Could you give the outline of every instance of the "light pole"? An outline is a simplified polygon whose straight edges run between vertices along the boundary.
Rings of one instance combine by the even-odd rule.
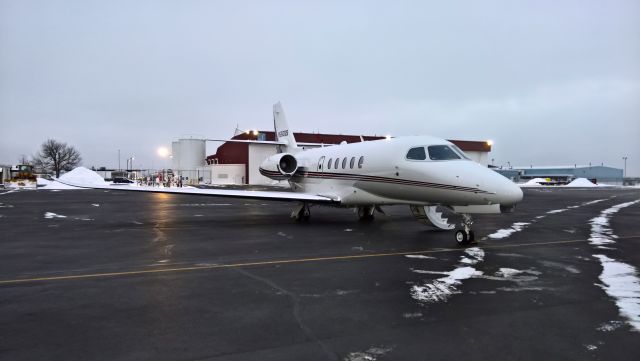
[[[121,170],[120,157],[120,149],[118,149],[118,168],[119,172]]]
[[[626,166],[627,158],[629,157],[625,156],[621,158],[624,160],[624,167],[623,178],[626,177]]]

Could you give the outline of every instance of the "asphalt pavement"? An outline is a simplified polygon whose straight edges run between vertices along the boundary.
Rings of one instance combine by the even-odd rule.
[[[479,243],[466,248],[456,246],[452,232],[436,230],[414,220],[407,206],[384,207],[373,222],[360,222],[352,210],[312,206],[310,222],[297,223],[288,217],[294,205],[284,202],[266,202],[210,197],[93,190],[0,192],[0,360],[508,360],[635,360],[640,352],[640,294],[633,294],[640,264],[640,190],[624,188],[600,189],[530,188],[513,214],[475,216],[474,230]],[[613,270],[626,270],[621,278],[610,277]],[[621,282],[627,297],[615,291]]]

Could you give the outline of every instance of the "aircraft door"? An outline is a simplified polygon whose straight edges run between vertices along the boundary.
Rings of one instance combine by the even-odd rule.
[[[322,172],[323,172],[324,168],[324,163],[325,157],[323,156],[319,159],[317,167],[317,171]]]

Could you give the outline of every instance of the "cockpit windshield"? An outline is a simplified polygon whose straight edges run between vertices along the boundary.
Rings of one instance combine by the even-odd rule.
[[[453,148],[455,152],[463,158],[463,159],[470,160],[470,159],[460,148],[455,145],[450,146]]]
[[[412,160],[426,160],[426,153],[424,147],[414,147],[409,150],[406,156],[407,159]]]
[[[455,160],[464,159],[468,160],[470,159],[464,152],[454,145],[433,145],[425,147],[421,146],[412,148],[407,152],[406,157],[407,160],[416,160],[420,161],[427,160]]]
[[[432,145],[434,146],[428,146],[429,159],[434,160],[450,160],[461,159],[460,155],[447,145]]]

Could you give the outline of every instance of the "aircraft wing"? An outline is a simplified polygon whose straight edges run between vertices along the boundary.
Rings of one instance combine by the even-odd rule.
[[[206,196],[225,197],[249,199],[261,200],[284,201],[294,202],[293,201],[314,203],[335,204],[340,204],[339,200],[334,199],[324,196],[305,193],[278,191],[263,191],[241,190],[219,189],[204,189],[188,187],[182,188],[171,188],[143,186],[117,185],[108,185],[104,186],[76,184],[57,180],[59,182],[66,185],[74,187],[90,189],[96,189],[158,193],[199,195]]]

